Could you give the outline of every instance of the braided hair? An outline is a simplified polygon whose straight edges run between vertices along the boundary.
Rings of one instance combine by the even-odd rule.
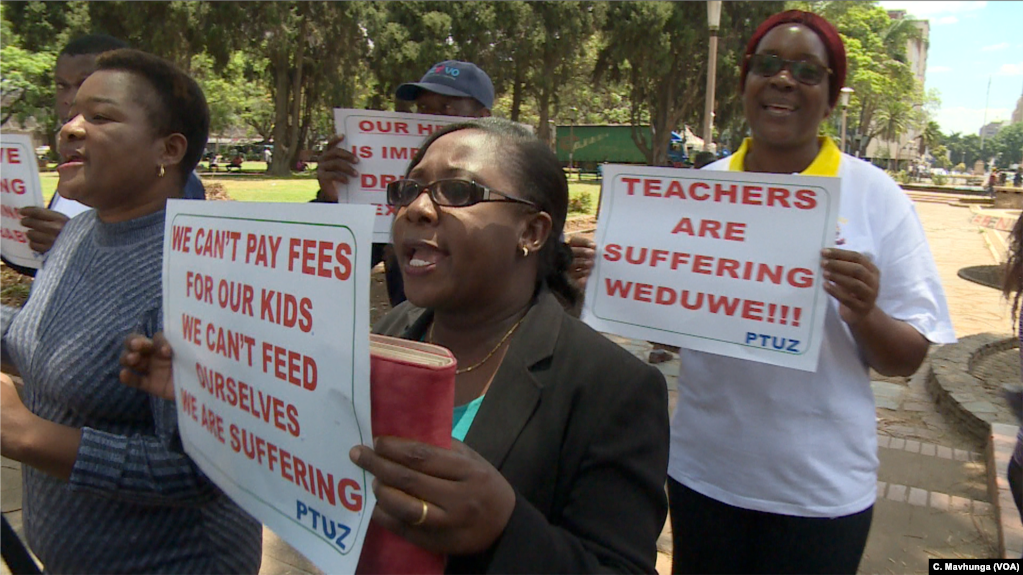
[[[550,234],[538,254],[537,290],[546,284],[567,309],[575,309],[581,300],[581,294],[569,278],[568,273],[573,256],[571,250],[562,238],[568,205],[568,183],[560,164],[552,151],[531,132],[515,122],[498,118],[488,117],[448,125],[432,134],[421,146],[406,170],[406,177],[422,160],[430,146],[440,137],[453,132],[469,129],[481,131],[498,140],[501,144],[503,165],[513,176],[522,197],[532,202],[551,217],[552,223]]]

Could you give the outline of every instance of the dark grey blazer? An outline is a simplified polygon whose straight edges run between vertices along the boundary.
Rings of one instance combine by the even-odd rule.
[[[656,542],[665,521],[667,503],[664,489],[670,436],[664,376],[591,328],[568,315],[550,292],[543,289],[515,335],[464,442],[495,466],[516,490],[517,504],[502,537],[484,554],[449,557],[448,573],[542,573],[655,572]],[[432,319],[432,312],[405,302],[379,321],[374,332],[421,340]]]

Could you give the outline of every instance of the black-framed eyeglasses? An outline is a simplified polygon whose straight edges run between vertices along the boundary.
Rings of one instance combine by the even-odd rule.
[[[389,183],[386,188],[388,204],[398,208],[410,205],[422,192],[427,191],[432,201],[438,206],[451,207],[466,207],[482,202],[512,202],[524,204],[540,210],[535,203],[495,190],[471,180],[457,179],[441,179],[425,185],[409,179],[403,179]],[[491,196],[500,196],[497,200]]]
[[[785,59],[773,54],[758,53],[748,56],[750,72],[766,78],[773,77],[786,68],[791,72],[793,78],[804,85],[818,85],[828,76],[834,72],[825,66],[812,62]]]

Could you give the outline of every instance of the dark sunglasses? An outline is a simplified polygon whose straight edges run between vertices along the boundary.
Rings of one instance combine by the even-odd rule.
[[[389,183],[386,188],[387,202],[390,206],[401,208],[410,205],[423,191],[427,191],[432,201],[438,206],[451,207],[466,207],[482,202],[512,202],[524,204],[539,210],[538,206],[532,202],[497,191],[470,180],[454,179],[442,179],[425,185],[409,179],[403,179]],[[502,199],[491,198],[495,195]]]
[[[817,85],[833,72],[830,68],[811,62],[796,60],[788,60],[772,54],[755,54],[748,56],[749,70],[753,73],[766,78],[773,77],[786,68],[790,71],[795,80],[806,85]]]

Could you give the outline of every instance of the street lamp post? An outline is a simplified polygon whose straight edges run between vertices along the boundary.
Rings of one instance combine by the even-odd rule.
[[[709,151],[712,141],[713,116],[715,92],[718,33],[719,28],[722,3],[721,0],[708,0],[707,4],[708,14],[708,25],[710,34],[705,108],[703,132],[704,144],[704,151]]]
[[[847,111],[851,97],[854,91],[851,87],[843,87],[840,91],[840,100],[842,108],[841,137],[841,151],[846,153],[846,139],[847,117]]]

